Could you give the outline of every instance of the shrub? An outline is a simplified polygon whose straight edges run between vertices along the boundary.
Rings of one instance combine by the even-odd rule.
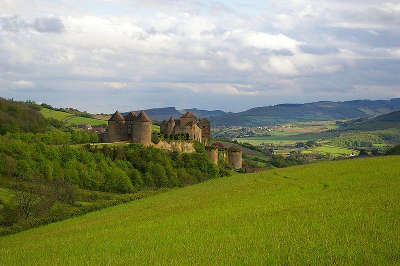
[[[400,145],[398,145],[396,146],[391,148],[386,154],[387,155],[400,155]]]

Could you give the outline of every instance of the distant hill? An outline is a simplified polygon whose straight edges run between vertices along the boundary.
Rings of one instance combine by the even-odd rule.
[[[213,111],[203,110],[195,108],[191,109],[186,109],[178,110],[174,107],[166,107],[164,108],[156,108],[148,109],[144,110],[147,114],[153,121],[157,121],[168,120],[171,116],[175,118],[178,118],[183,114],[187,112],[191,112],[200,118],[208,118],[212,116],[215,116],[227,114],[224,111],[218,110]],[[139,113],[140,111],[139,110],[135,111],[135,112]]]
[[[392,128],[396,128],[400,129],[400,111],[397,111],[386,114],[371,118],[362,118],[348,122],[344,124],[344,128],[348,129],[367,130],[376,130]]]
[[[221,115],[210,117],[213,126],[254,126],[273,125],[294,122],[319,121],[330,120],[341,120],[357,118],[365,118],[388,113],[395,111],[400,110],[400,98],[388,100],[360,100],[340,102],[332,102],[328,101],[302,104],[282,104],[273,106],[259,107],[242,112],[236,113],[228,113]]]
[[[192,108],[194,109],[183,109],[182,111],[183,113],[190,112],[191,112],[198,117],[203,118],[209,118],[214,116],[218,116],[227,114],[226,112],[219,110],[215,110],[211,111],[198,109],[196,108]]]

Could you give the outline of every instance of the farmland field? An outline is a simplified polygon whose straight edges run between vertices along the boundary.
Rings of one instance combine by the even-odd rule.
[[[106,125],[107,121],[92,118],[80,117],[73,114],[68,113],[59,111],[57,111],[45,108],[42,108],[40,111],[45,118],[51,118],[62,121],[68,126],[82,124],[88,124],[92,126]]]
[[[46,118],[52,118],[58,120],[63,121],[68,118],[76,116],[74,115],[69,113],[57,111],[45,108],[42,108],[40,111],[41,114]]]
[[[226,265],[239,264],[264,265],[268,264],[305,265],[328,264],[377,265],[395,265],[400,263],[400,234],[398,229],[400,225],[400,156],[394,156],[321,163],[282,169],[275,169],[255,174],[245,174],[213,180],[200,184],[174,190],[148,198],[5,237],[0,237],[0,265],[75,265],[84,264],[88,265],[177,264]]]
[[[258,137],[238,138],[234,139],[240,143],[249,143],[253,145],[268,144],[275,144],[286,145],[295,144],[298,142],[304,142],[308,140],[304,135],[290,135],[286,136],[272,136]]]
[[[310,149],[303,151],[305,153],[313,153],[330,154],[334,156],[340,156],[345,155],[343,156],[354,155],[358,155],[359,152],[358,151],[346,148],[333,146],[325,145],[323,146],[322,146]]]

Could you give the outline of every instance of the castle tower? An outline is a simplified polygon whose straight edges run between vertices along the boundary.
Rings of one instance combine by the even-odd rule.
[[[199,123],[199,127],[201,128],[202,140],[204,145],[208,145],[210,141],[211,133],[211,126],[209,120],[205,118],[202,118]]]
[[[234,146],[233,146],[228,149],[228,164],[232,169],[237,170],[242,168],[242,152],[238,147]]]
[[[197,121],[197,117],[192,113],[191,112],[187,112],[187,113],[182,116],[181,115],[180,122],[181,120],[181,125],[183,126],[189,123],[190,122]]]
[[[136,143],[140,143],[146,146],[151,145],[152,126],[152,122],[145,112],[141,111],[139,115],[134,119],[132,129],[132,142]]]
[[[212,146],[211,147],[207,147],[207,150],[208,156],[211,162],[212,162],[217,165],[218,165],[218,147]]]
[[[175,122],[174,118],[171,116],[168,122],[167,134],[170,135],[174,134]]]
[[[125,117],[124,116],[127,129],[128,135],[131,139],[132,138],[132,134],[133,124],[136,118],[137,118],[137,114],[135,112],[131,111]]]
[[[127,131],[125,122],[125,118],[123,117],[119,111],[116,111],[108,121],[108,127],[109,125],[108,133],[109,141],[112,142],[126,140],[128,139]]]

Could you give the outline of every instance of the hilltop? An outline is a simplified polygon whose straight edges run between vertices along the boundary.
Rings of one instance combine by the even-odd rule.
[[[21,265],[30,262],[39,265],[76,265],[80,264],[97,265],[103,264],[118,265],[141,264],[145,265],[168,264],[234,265],[239,264],[260,264],[313,265],[317,264],[394,265],[400,262],[398,251],[400,240],[398,232],[400,205],[399,185],[400,156],[374,158],[321,163],[282,169],[276,169],[256,174],[236,175],[231,177],[217,179],[189,187],[174,190],[148,198],[12,235],[0,238],[0,257],[3,265]]]
[[[326,121],[331,120],[343,120],[361,118],[368,118],[400,110],[400,98],[395,98],[390,100],[359,100],[338,102],[330,101],[325,101],[300,104],[280,104],[272,106],[257,107],[241,112],[234,113],[217,110],[210,111],[196,108],[179,110],[175,107],[153,108],[144,110],[153,121],[157,121],[168,120],[171,116],[176,118],[187,112],[191,112],[195,115],[202,118],[208,118],[214,126],[261,126],[282,124],[294,122]],[[138,113],[140,110],[134,111]]]
[[[210,120],[214,126],[256,126],[273,125],[294,122],[341,120],[370,117],[400,110],[400,98],[388,100],[379,100],[375,101],[369,100],[362,100],[338,102],[327,101],[302,104],[282,104],[273,106],[259,107],[242,112],[236,113],[230,113],[213,117]]]
[[[396,111],[388,114],[386,114],[371,118],[363,118],[351,121],[348,122],[343,125],[345,129],[352,130],[378,130],[391,128],[395,128],[400,129],[400,111]]]
[[[194,108],[190,109],[185,109],[179,110],[174,107],[167,107],[163,108],[156,108],[146,109],[144,110],[149,117],[154,121],[160,121],[167,120],[171,117],[178,118],[182,115],[187,112],[191,112],[192,113],[196,116],[202,118],[209,118],[209,117],[221,115],[226,114],[224,111],[218,110],[211,111]],[[136,113],[140,113],[140,110],[137,110]],[[123,113],[124,115],[128,113]]]

